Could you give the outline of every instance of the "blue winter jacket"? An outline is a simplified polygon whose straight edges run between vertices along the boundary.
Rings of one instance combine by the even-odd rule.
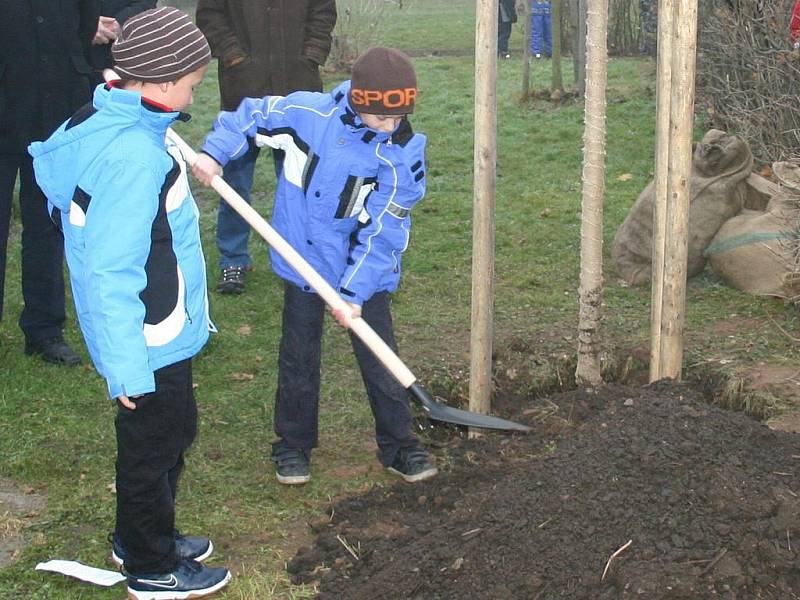
[[[424,135],[414,134],[405,118],[394,134],[383,133],[367,128],[348,104],[349,80],[330,93],[296,92],[283,97],[244,98],[236,112],[221,112],[201,149],[223,165],[246,152],[249,137],[258,145],[281,149],[286,153],[276,192],[273,214],[273,228],[309,262],[312,267],[348,301],[360,305],[379,291],[394,291],[399,284],[402,254],[407,247],[411,222],[410,210],[425,194]],[[277,275],[307,291],[313,291],[281,256],[271,250],[272,267]]]
[[[48,199],[54,219],[63,228],[66,255],[79,322],[92,359],[98,371],[107,381],[110,397],[138,395],[155,391],[154,370],[196,355],[207,340],[211,326],[208,316],[205,268],[198,226],[198,210],[189,188],[184,160],[177,148],[165,141],[166,130],[182,114],[163,110],[144,101],[138,93],[117,89],[107,89],[101,85],[96,89],[92,105],[87,105],[59,128],[47,141],[30,144],[29,151],[34,158],[35,177]]]

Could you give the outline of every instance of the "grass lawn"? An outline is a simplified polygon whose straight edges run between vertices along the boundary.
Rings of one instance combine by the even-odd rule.
[[[312,482],[298,490],[277,485],[269,458],[282,285],[270,271],[264,243],[251,239],[256,264],[244,296],[232,298],[211,293],[212,315],[220,331],[195,360],[196,393],[201,409],[200,434],[188,458],[178,504],[178,524],[184,531],[211,534],[217,548],[213,564],[226,564],[237,574],[221,599],[311,598],[312,589],[290,586],[283,564],[309,539],[308,521],[318,518],[333,499],[375,486],[395,485],[375,459],[371,417],[347,336],[330,321],[324,341],[320,447],[313,453]],[[121,589],[103,590],[32,570],[37,561],[63,557],[102,567],[109,548],[106,539],[114,520],[114,407],[105,397],[105,385],[90,366],[69,370],[46,365],[22,355],[23,338],[15,322],[21,308],[19,281],[19,223],[15,223],[9,247],[5,318],[0,328],[0,476],[47,497],[46,507],[21,519],[0,510],[0,539],[19,530],[29,544],[11,565],[0,569],[0,598],[118,599]],[[470,0],[411,0],[403,11],[393,9],[379,40],[414,52],[422,95],[412,125],[428,135],[428,195],[415,211],[411,245],[406,255],[403,284],[393,303],[400,353],[425,386],[455,402],[466,397],[469,352],[473,152],[473,86],[474,2]],[[576,346],[583,105],[569,102],[557,107],[540,100],[520,104],[521,60],[513,58],[499,65],[495,344],[498,355],[521,361],[529,368],[517,384],[526,394],[539,392],[553,381],[556,365],[568,365],[560,374],[568,385]],[[797,312],[777,302],[750,297],[728,288],[708,270],[689,284],[686,315],[685,372],[688,379],[738,373],[760,364],[788,367],[798,362],[794,340],[785,333],[797,330]],[[605,222],[606,256],[614,233],[636,197],[652,177],[654,138],[654,64],[646,59],[614,58],[609,62],[607,167]],[[620,287],[606,264],[604,344],[609,356],[647,357],[650,290]],[[192,122],[175,127],[194,146],[199,144],[219,105],[214,68],[196,95]],[[213,285],[218,275],[214,236],[218,198],[198,185],[194,187],[201,209],[209,280]],[[274,183],[271,160],[263,156],[255,186],[254,203],[261,213],[268,216]],[[549,85],[550,62],[533,63],[533,84],[538,90]],[[70,304],[67,338],[86,357]],[[519,25],[512,34],[512,49],[522,47]],[[347,74],[327,73],[327,88]],[[572,64],[564,60],[565,83],[571,83]]]

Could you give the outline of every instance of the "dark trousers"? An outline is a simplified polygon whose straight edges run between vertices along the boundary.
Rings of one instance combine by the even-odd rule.
[[[302,291],[293,284],[285,283],[282,335],[280,346],[278,381],[275,411],[275,433],[281,438],[274,447],[300,448],[309,451],[318,444],[318,417],[320,378],[321,344],[325,304],[318,295]],[[361,372],[374,418],[379,460],[386,466],[390,465],[400,448],[413,446],[418,442],[411,432],[411,416],[408,393],[355,335],[351,334],[351,341]],[[396,351],[388,293],[382,292],[375,295],[362,306],[362,317],[391,348]]]
[[[156,391],[136,400],[137,409],[131,411],[119,405],[116,419],[117,445],[116,479],[117,497],[116,531],[127,554],[125,568],[132,573],[165,573],[173,569],[177,563],[174,546],[175,502],[178,480],[184,464],[184,454],[195,438],[197,429],[197,410],[192,387],[191,360],[187,359],[155,371]]]
[[[512,32],[512,22],[508,21],[504,22],[499,20],[498,25],[498,54],[504,55],[508,53],[510,36]]]
[[[15,182],[19,174],[20,188],[19,198],[22,227],[22,278],[22,290],[24,306],[18,322],[28,342],[37,342],[46,338],[60,336],[65,319],[65,304],[63,270],[63,238],[59,229],[53,224],[48,213],[45,196],[35,182],[31,157],[26,154],[0,154],[0,319],[2,319],[7,247]]]

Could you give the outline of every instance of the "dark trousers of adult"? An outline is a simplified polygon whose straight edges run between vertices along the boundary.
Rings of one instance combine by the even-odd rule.
[[[321,349],[325,304],[317,294],[305,292],[289,282],[285,283],[282,334],[279,355],[279,366],[275,413],[275,432],[280,438],[273,447],[301,448],[307,452],[318,445],[318,427]],[[379,460],[385,466],[390,465],[399,449],[416,445],[418,440],[411,433],[411,414],[407,392],[378,360],[364,343],[351,333],[351,341],[361,372],[374,418]],[[390,308],[390,295],[384,291],[376,294],[362,306],[362,317],[391,348],[396,351]]]
[[[509,41],[512,30],[512,21],[498,21],[498,54],[503,55],[508,54],[509,50]]]
[[[63,236],[49,216],[46,198],[35,182],[31,158],[28,154],[0,153],[0,317],[2,319],[7,247],[15,183],[19,177],[19,200],[22,225],[21,252],[22,293],[24,304],[19,323],[27,341],[35,343],[48,338],[61,336],[65,317],[65,304],[63,270]]]
[[[197,429],[197,408],[193,393],[191,360],[187,359],[155,371],[156,391],[135,400],[136,410],[130,410],[119,404],[115,422],[117,435],[116,485],[117,499],[116,532],[126,553],[125,569],[133,573],[167,573],[177,565],[174,542],[175,502],[178,480],[184,464],[184,454],[195,438]]]

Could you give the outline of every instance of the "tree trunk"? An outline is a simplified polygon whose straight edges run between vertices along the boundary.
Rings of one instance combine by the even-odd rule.
[[[587,79],[586,90],[581,235],[580,308],[579,313],[578,352],[576,380],[579,385],[595,386],[602,383],[598,335],[600,324],[603,285],[602,274],[603,211],[605,164],[605,134],[607,66],[607,46],[608,0],[588,0],[587,23]]]
[[[551,56],[552,62],[552,82],[551,89],[554,91],[563,91],[563,83],[561,59],[561,28],[562,0],[551,0],[551,24],[552,52]]]
[[[586,46],[587,24],[587,0],[577,0],[577,13],[576,40],[574,46],[573,66],[574,70],[576,91],[578,97],[584,97],[586,90]]]

